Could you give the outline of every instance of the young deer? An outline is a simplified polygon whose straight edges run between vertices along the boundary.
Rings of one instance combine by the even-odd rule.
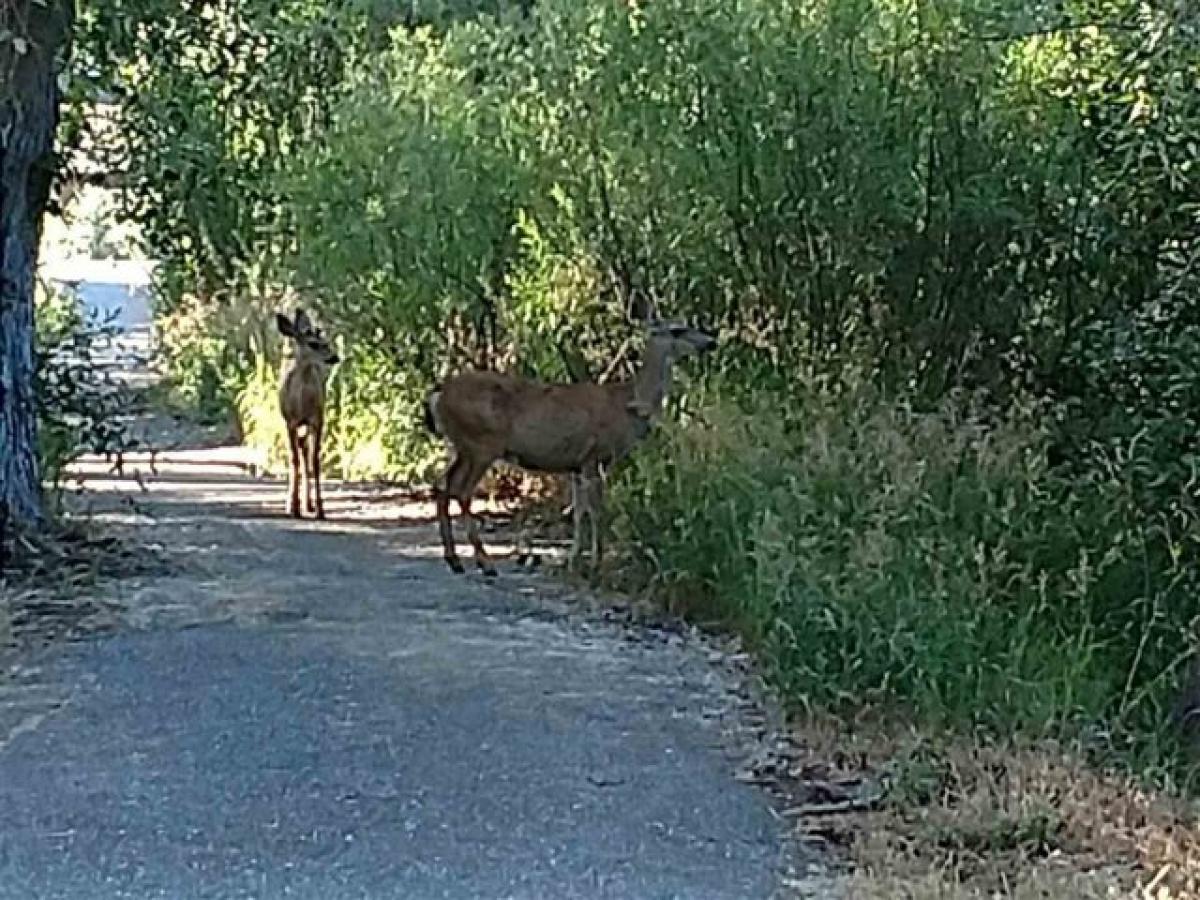
[[[290,462],[287,513],[294,517],[301,517],[299,491],[302,466],[304,474],[305,510],[319,519],[325,518],[321,489],[321,463],[320,448],[324,423],[325,387],[330,367],[339,361],[337,354],[301,308],[297,310],[293,320],[282,314],[275,315],[280,335],[290,340],[291,354],[285,358],[282,367],[279,397],[280,409],[286,424]]]
[[[448,501],[454,497],[468,523],[468,534],[478,565],[489,577],[497,574],[479,536],[479,522],[469,507],[478,482],[496,460],[503,459],[531,471],[568,474],[572,476],[574,532],[569,561],[574,564],[582,549],[584,525],[590,525],[592,563],[597,565],[600,557],[604,479],[609,468],[626,456],[648,433],[660,414],[669,386],[673,360],[716,347],[714,335],[682,324],[652,323],[643,364],[633,381],[617,383],[547,384],[500,373],[473,371],[453,376],[430,395],[426,403],[426,425],[450,443],[454,457],[436,491],[437,514],[446,563],[456,572],[464,571],[455,549]]]

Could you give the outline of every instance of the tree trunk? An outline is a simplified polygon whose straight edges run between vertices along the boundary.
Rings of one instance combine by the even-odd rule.
[[[27,524],[38,521],[41,509],[36,438],[36,409],[34,399],[34,281],[41,224],[56,166],[54,142],[60,100],[57,78],[61,60],[69,46],[74,0],[0,0],[0,22],[11,34],[0,38],[0,530],[10,523]]]

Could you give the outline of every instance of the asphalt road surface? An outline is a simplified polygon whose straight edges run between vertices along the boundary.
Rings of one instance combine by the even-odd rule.
[[[445,898],[754,900],[779,896],[785,871],[804,866],[762,793],[735,780],[731,730],[740,701],[731,671],[702,642],[665,633],[642,633],[576,612],[568,589],[508,565],[494,584],[444,568],[424,506],[386,508],[345,488],[329,492],[329,523],[297,522],[280,516],[283,487],[249,477],[238,449],[179,452],[126,467],[123,479],[108,475],[102,462],[84,466],[97,516],[164,550],[173,572],[125,579],[106,589],[125,607],[114,632],[27,658],[0,680],[0,900],[105,900],[109,898],[310,898]]]

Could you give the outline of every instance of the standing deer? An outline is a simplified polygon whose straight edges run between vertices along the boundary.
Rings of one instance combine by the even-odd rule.
[[[280,409],[286,425],[290,463],[287,514],[297,518],[301,517],[299,491],[302,466],[304,475],[305,510],[319,519],[325,518],[321,488],[321,443],[324,421],[326,381],[330,368],[339,361],[337,354],[301,308],[297,310],[292,320],[283,314],[276,314],[277,327],[281,335],[289,340],[292,352],[283,360],[279,397]]]
[[[646,436],[661,413],[675,359],[715,348],[717,339],[708,332],[682,324],[652,323],[642,366],[632,381],[616,383],[548,384],[501,373],[474,371],[455,375],[430,394],[426,404],[426,425],[451,444],[453,459],[435,492],[439,529],[447,564],[457,573],[464,570],[455,549],[448,501],[454,497],[468,523],[468,534],[477,562],[486,576],[497,574],[479,536],[479,521],[470,508],[476,486],[494,462],[501,459],[535,472],[570,474],[572,480],[574,532],[569,561],[573,566],[582,550],[584,525],[591,527],[591,555],[594,566],[602,554],[601,537],[604,480],[608,469],[626,456]]]

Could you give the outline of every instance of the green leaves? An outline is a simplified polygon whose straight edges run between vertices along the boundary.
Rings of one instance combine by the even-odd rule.
[[[78,124],[88,154],[106,170],[126,174],[123,215],[141,226],[150,254],[162,260],[171,283],[206,298],[223,294],[237,284],[242,271],[282,230],[281,209],[270,182],[286,152],[319,124],[363,22],[315,0],[261,3],[205,5],[199,15],[176,0],[118,0],[89,6],[81,19],[76,70],[83,92],[78,101],[84,109],[104,94],[115,101],[103,111],[116,125],[102,135],[89,133],[95,114]],[[169,307],[181,298],[162,298]]]
[[[57,486],[68,464],[87,452],[115,455],[134,448],[136,443],[126,427],[131,396],[128,388],[115,378],[102,359],[120,330],[109,321],[96,315],[86,317],[81,313],[75,296],[49,290],[37,303],[36,395],[38,418],[38,445],[42,477]]]

